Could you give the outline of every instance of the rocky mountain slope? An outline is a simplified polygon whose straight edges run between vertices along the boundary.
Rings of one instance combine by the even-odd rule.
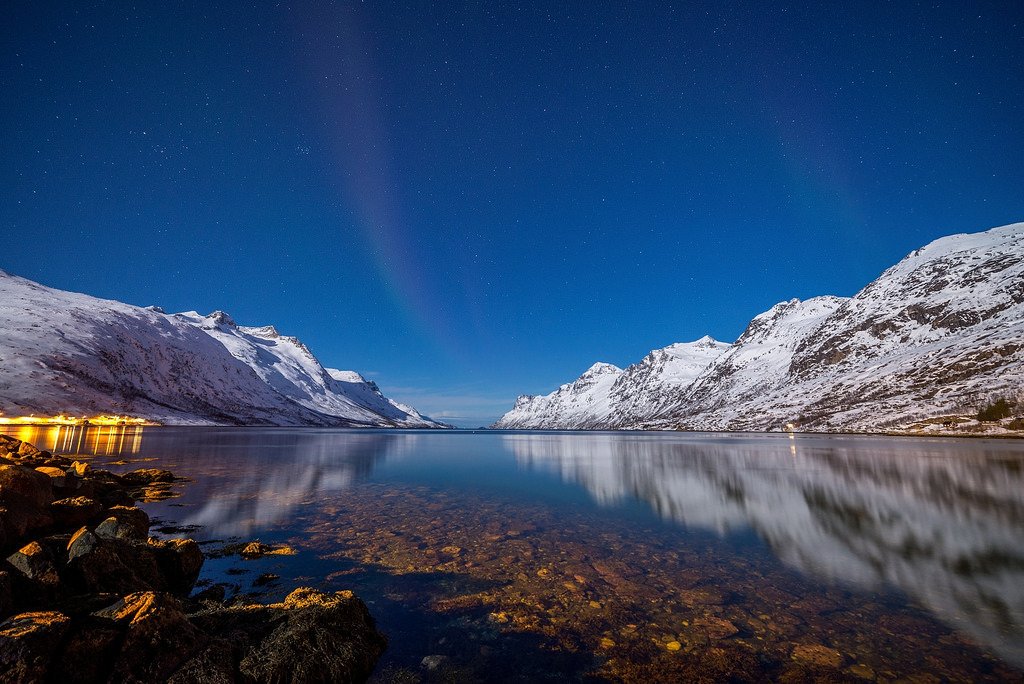
[[[1024,398],[1024,222],[977,233],[948,236],[915,251],[851,298],[827,297],[783,302],[754,318],[735,344],[717,346],[693,361],[689,374],[666,378],[643,372],[680,345],[656,351],[624,373],[601,395],[590,389],[587,403],[606,407],[600,419],[579,415],[573,382],[544,397],[520,397],[514,408],[494,425],[500,428],[634,428],[719,430],[781,429],[791,422],[800,430],[863,431],[953,428],[998,396],[1016,402]]]
[[[234,424],[432,427],[441,425],[384,396],[375,385],[354,372],[325,369],[297,338],[280,335],[273,326],[239,327],[227,314],[218,311],[206,316],[194,312],[167,314],[157,307],[144,308],[50,288],[0,271],[0,410],[9,415],[92,415],[107,413],[148,418],[165,424]]]

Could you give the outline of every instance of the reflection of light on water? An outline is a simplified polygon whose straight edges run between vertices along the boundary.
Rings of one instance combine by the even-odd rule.
[[[11,431],[15,438],[34,445],[38,448],[56,453],[105,455],[138,454],[141,447],[143,426],[113,425],[103,426],[55,425],[22,425]]]

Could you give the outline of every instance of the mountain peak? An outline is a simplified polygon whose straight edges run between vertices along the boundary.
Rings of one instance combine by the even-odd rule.
[[[216,325],[224,325],[232,327],[236,327],[236,323],[230,315],[225,312],[220,310],[216,310],[205,317]]]
[[[614,374],[622,373],[622,369],[612,364],[601,362],[596,362],[583,373],[581,377],[589,377],[601,375]]]

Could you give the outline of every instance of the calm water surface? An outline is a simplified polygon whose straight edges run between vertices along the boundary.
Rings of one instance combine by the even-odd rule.
[[[192,479],[176,499],[145,505],[165,526],[197,526],[188,533],[214,551],[222,542],[253,539],[293,545],[299,554],[245,561],[236,556],[208,560],[203,581],[226,584],[229,594],[256,593],[275,600],[300,583],[330,590],[352,588],[366,601],[391,643],[375,674],[376,681],[535,681],[547,679],[802,681],[1024,681],[1024,443],[1018,441],[716,434],[444,432],[181,428],[24,428],[8,432],[50,450],[96,455],[96,465],[117,470],[160,466]],[[422,658],[445,655],[433,672],[420,667]]]

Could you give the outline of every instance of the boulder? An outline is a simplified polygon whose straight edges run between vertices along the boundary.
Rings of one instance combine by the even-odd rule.
[[[148,538],[148,533],[150,525],[150,519],[147,513],[139,508],[132,506],[117,505],[111,507],[106,511],[107,515],[114,518],[122,524],[127,525],[133,529],[133,534],[132,538],[144,541]]]
[[[291,593],[279,604],[236,606],[193,615],[193,624],[208,633],[220,635],[232,643],[241,656],[239,671],[241,681],[296,682],[344,682],[361,681],[367,677],[386,646],[386,638],[378,632],[364,604],[349,591],[327,594],[301,587]]]
[[[60,529],[72,529],[80,527],[94,518],[102,511],[102,505],[93,499],[82,496],[62,499],[50,503],[49,510],[55,526]]]
[[[22,457],[27,457],[34,458],[41,457],[45,458],[50,456],[50,452],[44,451],[27,442],[22,442],[19,447],[17,454]]]
[[[21,444],[21,441],[15,438],[5,435],[0,435],[0,456],[6,456],[10,454],[17,454],[19,448]]]
[[[135,527],[122,522],[114,517],[108,517],[95,527],[94,534],[101,539],[110,539],[133,540],[138,541],[145,540],[145,537],[140,538]]]
[[[66,574],[70,585],[77,591],[91,593],[110,593],[120,595],[143,591],[163,591],[167,586],[153,551],[145,544],[117,539],[102,539],[87,530],[78,532],[69,547],[69,559]]]
[[[7,562],[16,570],[29,579],[46,589],[56,591],[60,586],[61,580],[54,557],[43,545],[35,541],[29,543],[7,558]]]
[[[109,671],[118,653],[123,632],[107,620],[90,616],[74,619],[68,635],[52,661],[50,669],[52,681],[70,684],[104,682],[109,681]]]
[[[65,471],[57,467],[42,466],[34,468],[36,471],[48,476],[50,479],[51,485],[55,488],[63,488],[65,485],[67,477]]]
[[[203,589],[195,594],[190,598],[194,601],[207,602],[211,602],[215,604],[223,604],[226,597],[226,591],[224,585],[220,584],[214,584]]]
[[[67,546],[68,562],[74,561],[77,558],[92,552],[99,545],[99,538],[92,532],[83,526],[73,534]]]
[[[80,495],[90,496],[100,502],[105,507],[111,507],[120,505],[131,507],[134,503],[134,499],[117,477],[111,473],[101,470],[93,470],[83,484],[83,488],[76,493]],[[87,494],[86,487],[90,488]]]
[[[112,667],[111,680],[143,682],[167,680],[184,662],[206,645],[208,638],[194,627],[186,617],[179,602],[172,595],[156,592],[140,592],[128,595],[107,609],[93,613],[95,617],[108,620],[124,631],[124,639]]]
[[[68,629],[71,621],[66,615],[55,611],[41,611],[18,614],[0,624],[0,682],[36,682],[48,680],[49,664],[61,641]]]
[[[204,561],[203,555],[197,543],[190,539],[175,539],[165,540],[149,539],[148,546],[154,552],[157,564],[163,576],[168,591],[187,596],[191,591],[198,577]]]
[[[168,684],[231,684],[237,681],[243,681],[238,678],[235,665],[236,657],[236,650],[230,642],[222,639],[216,639],[184,663],[168,680]]]
[[[26,533],[49,526],[53,522],[47,506],[54,500],[49,476],[26,467],[7,465],[0,465],[0,507],[6,509],[7,514],[0,518],[0,526],[3,530],[3,538],[6,543],[13,543],[22,538]]]

